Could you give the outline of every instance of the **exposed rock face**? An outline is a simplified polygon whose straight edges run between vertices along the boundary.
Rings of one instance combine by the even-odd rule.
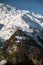
[[[0,62],[2,60],[6,60],[8,62],[4,65],[43,65],[43,52],[39,49],[42,49],[36,45],[35,46],[36,43],[31,37],[26,35],[27,34],[23,34],[25,33],[20,30],[19,30],[17,31],[12,35],[10,39],[6,41],[0,49]]]

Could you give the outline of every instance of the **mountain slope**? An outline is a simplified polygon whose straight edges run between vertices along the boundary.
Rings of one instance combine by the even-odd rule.
[[[43,16],[35,13],[33,12],[32,12],[25,10],[21,10],[11,6],[4,4],[0,3],[0,65],[4,65],[2,64],[9,65],[43,65]]]
[[[3,59],[4,60],[4,64],[9,65],[43,65],[43,54],[42,49],[37,46],[35,41],[29,36],[28,36],[21,30],[17,30],[11,37],[10,39],[6,41],[0,49],[0,64],[3,63]]]
[[[33,12],[28,11],[24,10],[20,10],[18,9],[5,4],[2,4],[1,2],[0,7],[0,26],[3,26],[1,27],[0,28],[0,40],[2,43],[6,40],[10,38],[14,32],[17,32],[15,31],[19,29],[25,32],[26,35],[27,33],[27,35],[32,37],[37,43],[39,45],[42,47],[43,47],[43,43],[42,45],[43,41],[40,40],[43,40],[43,22],[40,20],[43,19],[43,16],[38,14],[36,14]],[[38,40],[38,38],[39,38],[39,39]]]

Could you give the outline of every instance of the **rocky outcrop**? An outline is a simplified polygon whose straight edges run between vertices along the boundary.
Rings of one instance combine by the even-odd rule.
[[[7,61],[5,65],[43,65],[43,52],[42,52],[40,47],[37,46],[35,41],[29,36],[28,36],[23,32],[21,30],[17,30],[11,37],[10,39],[6,41],[0,49],[0,63],[2,60],[6,60]]]

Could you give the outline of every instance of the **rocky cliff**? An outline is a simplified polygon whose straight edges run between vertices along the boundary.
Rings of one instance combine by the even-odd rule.
[[[6,41],[0,49],[0,63],[2,60],[6,60],[6,61],[5,65],[43,65],[43,52],[42,52],[40,47],[37,46],[35,41],[29,36],[26,35],[23,31],[19,30],[17,30],[11,37],[10,39]]]

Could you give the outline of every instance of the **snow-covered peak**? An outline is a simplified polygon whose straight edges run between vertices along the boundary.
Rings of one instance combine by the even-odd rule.
[[[40,19],[43,19],[43,16],[38,14],[36,14],[33,12],[32,12],[25,10],[20,10],[14,7],[4,4],[1,3],[0,6],[0,28],[1,28],[0,31],[0,37],[3,41],[4,38],[4,41],[3,42],[11,37],[13,33],[17,31],[17,29],[21,29],[23,31],[28,35],[29,35],[34,38],[36,39],[37,34],[39,36],[43,36],[42,31],[43,33],[43,21],[42,23]],[[4,26],[1,27],[1,26],[2,24]],[[38,41],[37,40],[37,42],[38,42]],[[40,43],[39,42],[39,44],[40,44]]]

